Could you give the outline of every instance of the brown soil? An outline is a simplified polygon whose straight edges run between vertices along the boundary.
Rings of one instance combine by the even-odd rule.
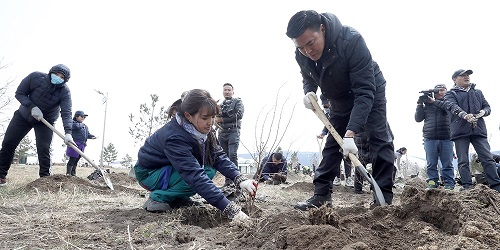
[[[148,194],[134,180],[124,173],[110,173],[115,190],[108,189],[102,180],[92,182],[82,178],[59,175],[37,179],[26,186],[25,191],[39,193],[78,190],[102,195],[100,207],[82,208],[77,215],[65,217],[63,211],[49,219],[31,222],[30,228],[12,225],[7,232],[0,227],[1,248],[88,249],[345,249],[500,249],[500,194],[481,184],[467,192],[447,191],[440,189],[426,190],[424,182],[417,179],[410,180],[403,189],[395,189],[394,205],[370,209],[371,193],[355,194],[351,188],[335,187],[332,208],[323,207],[305,212],[294,209],[293,205],[310,197],[313,192],[313,185],[310,178],[289,178],[290,183],[277,186],[260,184],[254,207],[249,211],[245,202],[241,204],[252,217],[252,223],[248,225],[234,225],[216,209],[208,204],[177,209],[167,213],[149,213],[140,208]],[[15,223],[4,218],[22,217],[23,213],[51,211],[50,204],[41,204],[36,208],[14,209],[0,206],[3,223]],[[136,207],[122,207],[118,198],[124,195],[136,200]],[[41,232],[50,233],[51,237],[37,237]]]

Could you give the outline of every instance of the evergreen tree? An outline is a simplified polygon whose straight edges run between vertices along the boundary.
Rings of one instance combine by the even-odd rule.
[[[25,136],[21,141],[17,148],[15,150],[15,158],[19,159],[18,160],[18,163],[24,164],[27,162],[28,152],[31,149],[35,150],[35,148],[33,147],[31,139],[27,136]]]
[[[133,160],[131,156],[128,154],[126,154],[124,158],[122,158],[121,164],[124,166],[128,167],[126,168],[131,168],[132,166],[132,160]]]
[[[117,158],[118,153],[115,147],[112,143],[109,143],[107,147],[104,148],[103,155],[103,161],[107,162],[109,166],[111,162],[115,161]]]

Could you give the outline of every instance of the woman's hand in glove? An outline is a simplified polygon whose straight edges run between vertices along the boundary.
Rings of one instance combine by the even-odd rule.
[[[247,179],[247,180],[241,182],[239,186],[240,186],[241,189],[247,192],[251,195],[255,195],[257,188],[257,183],[255,180],[251,179]]]

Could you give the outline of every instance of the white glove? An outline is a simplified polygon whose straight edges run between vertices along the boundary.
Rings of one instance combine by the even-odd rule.
[[[64,140],[65,144],[67,144],[71,143],[75,145],[76,145],[76,144],[73,139],[71,134],[66,134]]]
[[[484,116],[485,115],[485,111],[483,110],[481,110],[474,116],[478,119]]]
[[[251,195],[255,195],[257,188],[257,183],[256,181],[252,179],[247,179],[249,180],[242,181],[239,186],[242,190],[247,192]]]
[[[464,119],[468,121],[470,123],[472,123],[477,122],[477,118],[472,114],[468,114],[464,116]]]
[[[41,110],[37,107],[33,107],[31,111],[31,115],[37,120],[39,121],[43,118],[43,114]]]
[[[250,217],[243,212],[241,211],[240,211],[233,217],[232,222],[240,223],[244,223],[250,220]]]
[[[314,109],[310,99],[309,100],[309,96],[312,96],[317,103],[318,98],[314,92],[308,92],[304,97],[303,101],[306,108],[309,109],[313,110]]]
[[[347,138],[343,138],[343,146],[342,144],[343,155],[347,157],[349,153],[353,153],[353,154],[357,155],[358,151],[358,150],[355,144],[354,140],[355,139],[351,137],[349,138],[345,137]]]

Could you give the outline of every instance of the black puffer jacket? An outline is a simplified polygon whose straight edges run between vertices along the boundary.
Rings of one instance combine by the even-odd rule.
[[[34,72],[30,74],[22,80],[15,93],[15,97],[21,104],[19,111],[25,119],[31,122],[38,122],[31,115],[31,109],[36,106],[42,111],[45,120],[52,124],[56,121],[59,116],[59,111],[61,114],[65,133],[71,133],[72,129],[72,116],[71,112],[72,106],[71,94],[69,89],[65,83],[57,85],[51,83],[50,73],[57,72],[53,70],[65,70],[62,68],[56,68],[57,64],[48,74],[40,72]],[[69,76],[69,70],[65,75]]]
[[[445,100],[436,100],[431,104],[427,103],[423,105],[417,105],[415,116],[415,121],[418,122],[424,121],[423,130],[423,137],[427,139],[438,140],[450,140],[451,136],[450,129],[450,114],[446,111],[447,106]]]
[[[351,116],[346,129],[356,132],[361,131],[367,121],[368,115],[374,106],[386,103],[385,94],[385,88],[386,82],[376,62],[374,62],[363,38],[354,28],[342,25],[335,15],[328,13],[322,13],[322,20],[326,28],[325,37],[325,46],[322,57],[318,63],[322,64],[319,75],[315,68],[315,62],[301,54],[297,48],[296,53],[296,59],[301,69],[301,73],[303,77],[303,85],[304,93],[311,92],[316,92],[318,87],[320,87],[323,95],[331,101],[331,114],[341,116]]]
[[[461,137],[474,135],[478,136],[487,137],[487,129],[483,117],[490,115],[491,109],[481,90],[475,89],[475,84],[471,84],[468,91],[455,87],[449,90],[445,96],[445,100],[449,101],[449,109],[452,114],[451,123],[451,139],[453,140]],[[476,127],[471,126],[471,124],[457,115],[463,111],[469,114],[477,114],[480,110],[484,110],[485,112],[484,116],[478,119]]]

